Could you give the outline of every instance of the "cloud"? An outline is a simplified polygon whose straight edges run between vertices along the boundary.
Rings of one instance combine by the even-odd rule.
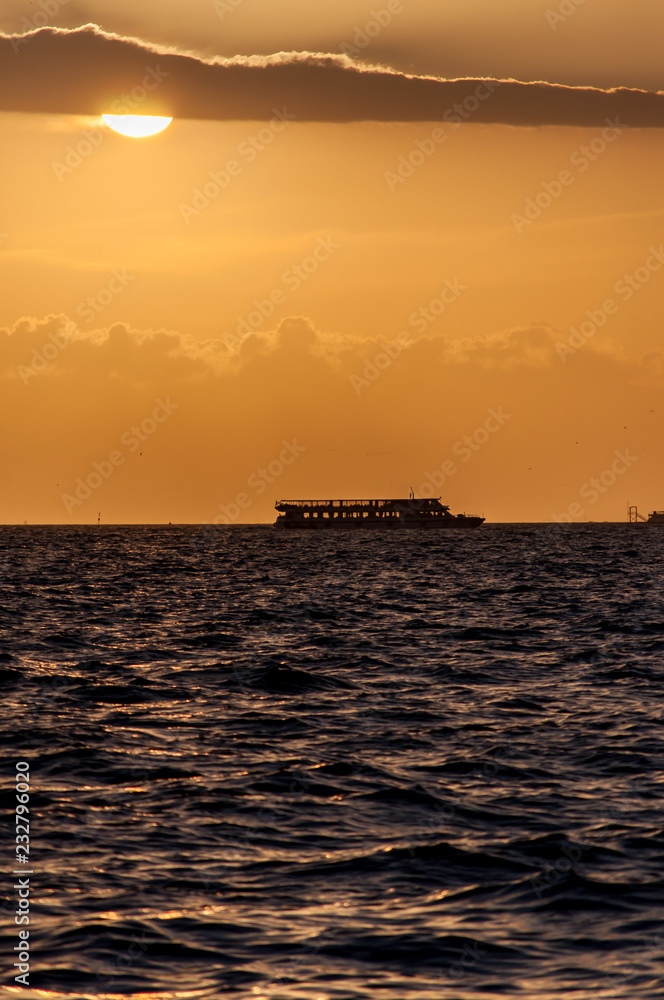
[[[22,317],[11,328],[0,328],[0,377],[27,385],[46,380],[50,382],[84,375],[88,378],[132,385],[145,384],[161,378],[189,378],[200,376],[208,367],[201,351],[195,346],[188,345],[180,334],[166,331],[133,331],[125,323],[115,323],[106,329],[84,330],[66,316],[53,314],[41,319]]]
[[[453,362],[475,364],[485,369],[508,370],[518,366],[538,368],[544,367],[558,360],[555,350],[556,344],[562,339],[561,334],[546,323],[534,323],[527,327],[500,331],[472,339],[462,340],[450,344],[446,357]]]
[[[539,503],[538,516],[546,519],[578,498],[578,486],[611,465],[617,448],[634,447],[644,487],[659,474],[659,413],[664,372],[660,350],[638,360],[590,341],[563,364],[555,352],[556,331],[543,322],[458,343],[440,336],[420,337],[387,364],[383,340],[339,337],[322,331],[305,317],[289,317],[268,333],[247,337],[239,351],[230,355],[222,339],[196,345],[177,332],[138,330],[119,322],[94,331],[80,331],[64,316],[50,316],[43,320],[25,319],[0,332],[0,420],[13,431],[0,441],[0,456],[5,472],[4,507],[8,520],[91,521],[101,509],[106,520],[212,520],[242,492],[256,501],[246,519],[270,521],[274,501],[280,494],[307,495],[354,494],[367,488],[399,492],[411,481],[416,488],[447,460],[455,460],[459,472],[444,487],[450,503],[491,503],[491,518],[523,516],[519,503]],[[109,455],[121,451],[122,463],[85,504],[64,510],[62,495],[73,495],[77,482],[108,466]],[[506,427],[466,463],[454,446],[483,426],[492,409],[506,414]],[[269,477],[254,491],[252,476],[278,458],[286,441],[303,447],[302,457],[281,477]],[[163,401],[174,415],[156,428],[150,415]],[[617,517],[616,497],[610,496],[603,516]],[[133,428],[149,427],[140,439]]]
[[[258,373],[281,384],[292,377],[294,386],[317,373],[346,379],[385,348],[386,338],[365,337],[361,332],[351,336],[318,329],[312,320],[303,316],[287,316],[273,329],[250,334],[240,341],[233,334],[217,338],[198,343],[175,331],[136,330],[121,321],[104,328],[85,331],[61,313],[40,319],[23,317],[11,328],[0,328],[0,377],[25,384],[69,377],[85,377],[137,386],[162,379],[196,385],[203,379],[230,378],[250,381]],[[543,320],[524,327],[496,331],[457,341],[438,335],[424,335],[400,346],[397,366],[407,378],[410,373],[437,381],[443,369],[506,373],[518,369],[552,369],[557,375],[563,366],[556,346],[566,337]],[[624,379],[660,383],[664,375],[664,351],[651,351],[640,358],[626,355],[621,349],[588,340],[577,353],[577,363],[586,360],[593,365],[608,365]]]
[[[608,118],[633,127],[662,127],[664,123],[664,94],[622,88],[610,90],[554,85],[543,82],[494,81],[410,76],[382,68],[354,64],[345,56],[310,53],[282,53],[269,57],[240,57],[207,61],[191,54],[104,32],[94,24],[75,29],[44,28],[21,36],[0,35],[0,111],[76,114],[124,113],[165,114],[181,118],[209,120],[266,120],[273,117],[275,108],[286,109],[300,121],[330,122],[373,121],[378,122],[471,121],[529,127],[547,125],[602,127]]]

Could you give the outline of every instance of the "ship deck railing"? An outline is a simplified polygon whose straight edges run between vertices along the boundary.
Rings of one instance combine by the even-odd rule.
[[[398,498],[376,499],[346,499],[324,500],[303,500],[291,501],[281,500],[276,503],[274,507],[303,508],[345,509],[356,508],[369,509],[392,505],[404,505],[408,507],[420,508],[430,506],[436,503],[440,504],[440,498],[430,497],[432,498]],[[444,509],[448,509],[446,505],[441,505]]]

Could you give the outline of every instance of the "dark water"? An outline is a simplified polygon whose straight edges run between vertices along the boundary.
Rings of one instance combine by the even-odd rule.
[[[31,976],[24,996],[230,997],[278,1000],[478,1000],[482,998],[660,998],[664,953],[663,709],[664,705],[664,530],[624,525],[486,525],[477,532],[293,536],[260,527],[0,528],[3,788],[13,838],[14,763],[23,759],[31,765]],[[10,968],[17,929],[10,925],[0,941],[1,962]],[[4,913],[12,920],[16,904],[9,875]],[[13,839],[4,857],[11,871]]]

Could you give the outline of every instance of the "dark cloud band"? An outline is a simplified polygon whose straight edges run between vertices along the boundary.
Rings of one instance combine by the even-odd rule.
[[[207,61],[196,56],[152,47],[138,40],[105,33],[93,24],[74,29],[45,28],[20,36],[0,35],[0,110],[60,114],[140,113],[206,120],[266,120],[273,117],[275,107],[285,107],[301,121],[339,123],[361,121],[387,122],[468,121],[530,127],[548,125],[596,127],[618,119],[622,126],[653,128],[664,126],[664,94],[628,89],[605,90],[513,81],[453,80],[409,76],[382,68],[354,65],[345,57],[321,54],[283,53],[269,58],[253,57]]]

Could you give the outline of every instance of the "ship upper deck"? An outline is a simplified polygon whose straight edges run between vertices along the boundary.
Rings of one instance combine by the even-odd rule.
[[[449,506],[441,503],[439,498],[389,498],[385,499],[341,499],[319,500],[280,500],[275,505],[275,509],[283,511],[296,509],[303,510],[333,510],[337,511],[366,510],[384,510],[443,511],[449,510]]]

